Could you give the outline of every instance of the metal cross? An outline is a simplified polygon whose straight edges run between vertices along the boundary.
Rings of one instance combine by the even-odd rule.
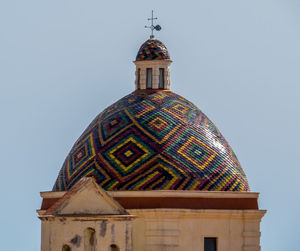
[[[151,19],[151,26],[145,26],[145,28],[150,28],[151,30],[150,40],[151,39],[155,38],[154,37],[153,32],[153,30],[157,30],[157,31],[161,30],[161,26],[159,25],[154,26],[153,24],[153,20],[157,20],[156,16],[154,19],[153,14],[154,11],[152,9],[152,14],[151,18],[148,18],[149,22]]]

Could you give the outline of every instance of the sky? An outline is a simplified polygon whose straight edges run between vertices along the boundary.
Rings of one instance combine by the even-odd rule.
[[[49,1],[33,0],[0,1],[0,156],[1,181],[0,186],[1,205],[0,210],[0,228],[1,250],[40,251],[40,222],[35,211],[42,204],[39,192],[51,190],[64,160],[76,140],[96,115],[111,104],[134,90],[134,60],[139,47],[149,36],[149,31],[144,28],[153,8],[163,29],[155,36],[166,44],[173,61],[171,68],[171,90],[193,102],[212,120],[233,148],[248,178],[251,191],[260,192],[259,207],[268,210],[261,224],[261,251],[299,250],[300,221],[299,210],[300,205],[299,184],[300,168],[299,164],[300,88],[300,0],[217,0],[153,1],[53,0]]]

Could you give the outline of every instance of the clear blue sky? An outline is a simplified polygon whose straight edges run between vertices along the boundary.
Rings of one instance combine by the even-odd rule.
[[[33,0],[0,1],[0,139],[1,176],[0,191],[1,201],[0,228],[1,250],[37,251],[40,247],[40,222],[35,211],[41,204],[40,191],[51,190],[63,161],[73,144],[93,118],[106,107],[133,90],[134,86],[134,68],[133,61],[139,47],[149,36],[149,32],[143,28],[153,7],[163,29],[157,35],[168,47],[173,63],[171,69],[172,90],[193,102],[214,122],[234,149],[247,175],[252,191],[261,192],[260,207],[269,210],[262,222],[262,251],[299,250],[300,221],[299,212],[300,203],[299,188],[300,165],[299,161],[300,95],[300,0],[258,0],[244,1],[238,0],[154,1],[53,0],[49,1]]]

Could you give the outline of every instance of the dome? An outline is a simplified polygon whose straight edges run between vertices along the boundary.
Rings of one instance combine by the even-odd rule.
[[[94,119],[77,141],[66,158],[53,189],[55,191],[69,190],[78,181],[84,177],[94,177],[95,181],[104,189],[110,191],[114,190],[127,191],[150,190],[192,190],[215,191],[249,191],[247,179],[232,149],[216,127],[196,106],[182,97],[170,91],[157,91],[145,90],[143,91],[136,91],[126,96],[107,108]]]
[[[170,56],[168,51],[166,47],[160,40],[154,39],[149,39],[141,46],[136,57],[136,61],[147,60],[161,60],[170,59]]]

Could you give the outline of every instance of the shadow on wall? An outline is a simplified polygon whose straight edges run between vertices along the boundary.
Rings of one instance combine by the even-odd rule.
[[[87,228],[84,232],[84,251],[96,251],[96,245],[95,230],[92,228]],[[119,247],[117,245],[113,244],[111,245],[110,246],[110,251],[120,251]],[[65,244],[64,244],[62,248],[62,251],[71,251],[71,247],[69,245]]]
[[[87,251],[94,251],[96,250],[96,246],[95,231],[93,228],[87,228],[84,232],[84,250]]]

